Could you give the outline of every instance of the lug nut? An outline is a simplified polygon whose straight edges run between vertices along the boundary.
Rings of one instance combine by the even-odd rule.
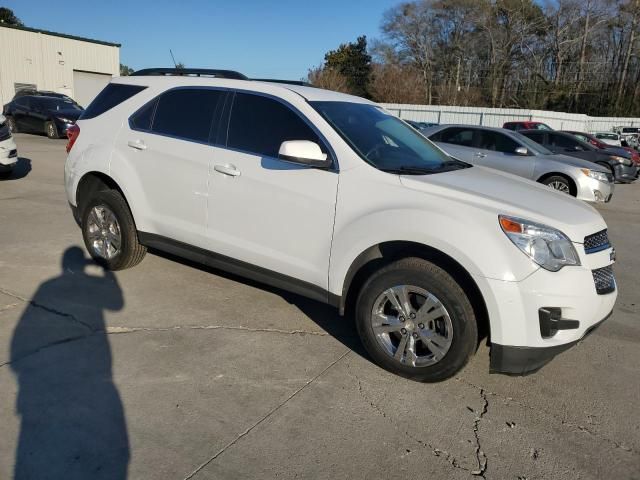
[[[415,319],[416,317],[415,313],[411,313],[410,316],[411,319]]]
[[[399,315],[399,320],[400,322],[404,322],[405,321],[405,317],[401,315],[400,317]]]
[[[418,326],[420,329],[424,329],[424,325],[423,323],[419,323]]]
[[[401,332],[404,336],[407,332],[408,331],[404,328],[403,329],[402,327]]]
[[[418,334],[417,333],[413,333],[413,338],[416,339],[418,338]]]

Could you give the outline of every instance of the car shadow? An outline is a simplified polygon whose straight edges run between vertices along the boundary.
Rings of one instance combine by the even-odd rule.
[[[155,249],[149,249],[150,253],[175,262],[246,285],[261,289],[278,295],[290,304],[296,307],[323,330],[347,347],[368,361],[372,361],[360,341],[352,315],[340,316],[336,308],[327,304],[240,276]]]
[[[14,167],[8,176],[4,177],[0,174],[0,182],[5,181],[18,180],[23,178],[27,176],[31,172],[32,168],[32,163],[30,159],[23,157],[19,157]]]
[[[52,478],[123,480],[127,478],[130,450],[123,405],[112,377],[112,354],[105,330],[104,312],[120,310],[124,307],[123,293],[113,273],[104,270],[85,257],[82,248],[72,247],[63,252],[61,273],[40,285],[21,316],[13,334],[11,345],[10,367],[17,380],[16,412],[21,421],[13,476],[17,480]]]

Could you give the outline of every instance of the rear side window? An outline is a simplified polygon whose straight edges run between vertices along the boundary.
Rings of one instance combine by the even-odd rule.
[[[260,155],[277,158],[280,146],[283,141],[296,140],[308,140],[317,143],[323,151],[327,153],[317,134],[292,110],[280,102],[263,96],[241,93],[236,93],[230,120],[227,147],[254,153]]]
[[[144,106],[133,115],[129,120],[131,128],[138,130],[149,131],[151,128],[151,124],[153,119],[153,115],[157,104],[157,98]]]
[[[110,83],[102,90],[84,111],[80,117],[81,120],[92,119],[102,114],[120,104],[146,88],[145,86],[120,84],[116,83]]]
[[[450,128],[445,130],[440,133],[440,141],[446,143],[470,147],[473,145],[473,140],[474,132],[472,129],[462,128]]]
[[[503,134],[491,131],[480,131],[480,148],[495,151],[506,153],[515,153],[515,151],[520,145],[509,137]]]
[[[222,90],[187,88],[168,91],[159,97],[153,120],[152,132],[199,142],[208,142],[215,111],[225,94]]]
[[[570,138],[559,135],[550,135],[552,139],[555,146],[563,148],[575,148],[576,146],[580,146],[578,142]]]

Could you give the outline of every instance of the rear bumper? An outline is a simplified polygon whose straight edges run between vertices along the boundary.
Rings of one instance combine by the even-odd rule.
[[[535,372],[552,360],[557,355],[571,348],[582,340],[591,333],[610,317],[612,312],[610,312],[607,316],[589,328],[580,339],[565,344],[548,347],[532,347],[514,346],[495,344],[491,344],[490,363],[490,372],[512,375],[524,375]]]

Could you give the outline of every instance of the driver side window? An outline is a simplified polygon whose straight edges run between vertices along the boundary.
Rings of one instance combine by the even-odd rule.
[[[514,153],[517,148],[522,146],[507,136],[498,132],[488,131],[481,131],[480,136],[480,148],[505,153]]]

